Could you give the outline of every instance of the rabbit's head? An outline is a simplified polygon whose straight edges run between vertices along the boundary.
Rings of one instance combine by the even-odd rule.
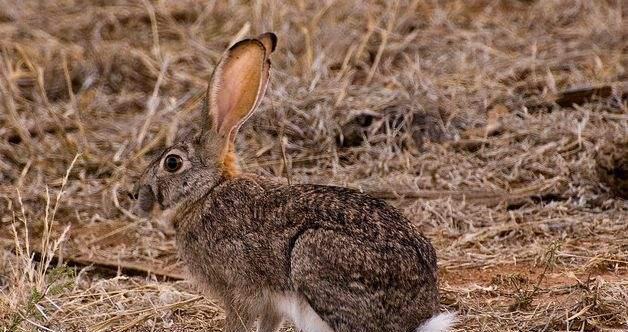
[[[269,57],[275,47],[278,38],[272,33],[265,33],[254,39],[243,40],[230,47],[222,57],[214,71],[208,87],[202,119],[202,131],[193,137],[180,140],[172,146],[165,149],[158,158],[153,161],[142,174],[136,186],[134,194],[136,201],[134,212],[146,215],[156,203],[162,208],[174,207],[179,203],[189,199],[194,200],[224,180],[237,175],[239,171],[234,149],[235,138],[238,130],[243,123],[254,111],[259,104],[265,92],[269,77],[270,62]]]

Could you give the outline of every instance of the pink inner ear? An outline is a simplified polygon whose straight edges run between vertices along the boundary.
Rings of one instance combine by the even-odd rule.
[[[246,91],[243,89],[250,89],[251,84],[246,82],[257,79],[247,71],[247,64],[243,62],[238,62],[238,59],[234,59],[234,62],[225,74],[229,75],[222,80],[222,85],[218,87],[219,93],[217,100],[217,111],[223,122],[228,118],[230,111],[237,111],[236,108],[239,100],[246,96]],[[225,134],[224,130],[227,130],[223,126],[219,126],[221,134]]]
[[[242,123],[254,109],[261,94],[260,88],[264,74],[265,49],[259,41],[253,40],[246,40],[235,45],[225,55],[218,66],[211,83],[210,107],[214,120],[214,129],[224,137],[228,135]]]

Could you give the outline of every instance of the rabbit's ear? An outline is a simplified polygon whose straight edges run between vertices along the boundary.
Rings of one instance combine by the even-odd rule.
[[[266,51],[266,55],[265,53],[267,59],[269,58],[271,53],[275,50],[277,42],[277,37],[274,33],[270,32],[266,32],[258,36],[257,39],[258,40],[264,45]]]
[[[271,63],[270,56],[274,51],[276,47],[277,42],[277,38],[275,34],[270,32],[268,32],[258,36],[257,39],[264,45],[265,51],[265,60],[262,81],[261,93],[260,97],[254,107],[254,110],[258,106],[262,99],[265,93],[269,79],[269,74]]]
[[[242,124],[253,112],[260,102],[265,92],[269,76],[270,62],[268,58],[276,43],[276,36],[270,32],[259,36],[259,39],[249,39],[241,41],[232,46],[223,56],[216,68],[210,82],[208,97],[208,110],[211,116],[211,129],[225,140],[225,148],[232,144],[238,129]]]

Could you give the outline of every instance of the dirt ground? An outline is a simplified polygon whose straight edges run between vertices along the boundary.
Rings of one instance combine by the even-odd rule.
[[[438,251],[442,308],[459,314],[456,331],[628,331],[628,138],[628,6],[622,1],[459,0],[327,1],[96,1],[72,0],[42,1],[0,0],[0,310],[0,331],[221,331],[223,313],[218,303],[201,296],[185,278],[185,268],[177,261],[173,230],[165,213],[145,220],[130,213],[128,193],[140,171],[159,150],[199,127],[199,111],[208,78],[224,49],[243,37],[274,30],[279,38],[269,89],[256,115],[242,128],[238,146],[244,171],[288,178],[293,182],[344,185],[364,190],[397,206],[432,242]]]

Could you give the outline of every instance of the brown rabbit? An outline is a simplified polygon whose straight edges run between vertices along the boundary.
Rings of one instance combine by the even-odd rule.
[[[446,331],[454,320],[453,314],[438,313],[437,265],[434,248],[400,212],[383,201],[351,189],[318,185],[286,185],[275,180],[239,173],[234,150],[235,137],[239,128],[261,102],[269,79],[270,55],[278,41],[273,33],[265,33],[254,39],[243,40],[228,49],[215,69],[208,90],[203,129],[196,137],[182,140],[167,149],[145,170],[138,183],[136,210],[149,212],[155,203],[164,208],[175,208],[174,222],[180,258],[186,263],[193,277],[207,292],[223,301],[226,314],[225,331],[249,331],[258,319],[257,331],[275,331],[286,318],[303,331]]]

